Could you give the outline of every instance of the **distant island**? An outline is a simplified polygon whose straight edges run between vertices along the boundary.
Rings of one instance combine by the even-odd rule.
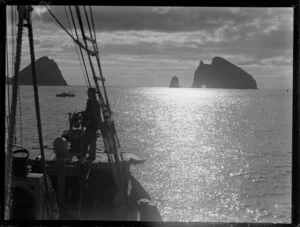
[[[172,88],[178,88],[179,86],[179,80],[177,76],[173,76],[171,80],[170,85],[169,87]]]
[[[200,63],[194,74],[194,80],[192,86],[194,88],[199,88],[203,87],[210,88],[216,88],[239,89],[257,89],[257,84],[253,77],[242,69],[231,63],[223,58],[219,57],[214,57],[211,64],[204,64],[202,60]]]
[[[37,81],[38,85],[51,86],[68,86],[67,82],[65,81],[59,68],[58,67],[57,63],[53,60],[49,59],[49,58],[45,56],[38,59],[35,64],[36,66]],[[19,80],[19,84],[22,85],[32,85],[32,75],[31,64],[30,64],[20,71]],[[8,83],[11,84],[13,80],[13,78],[8,78]]]

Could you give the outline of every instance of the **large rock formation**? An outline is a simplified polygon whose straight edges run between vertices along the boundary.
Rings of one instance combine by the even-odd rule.
[[[64,78],[63,77],[61,72],[54,60],[49,59],[49,58],[45,56],[36,60],[36,67],[37,81],[38,85],[55,86],[67,86],[67,84]],[[19,84],[22,85],[32,85],[32,75],[31,64],[29,64],[29,65],[20,71],[19,80]],[[11,83],[13,78],[9,78],[9,83]]]
[[[179,86],[179,80],[177,76],[173,76],[170,83],[170,87],[173,88],[178,88]]]
[[[204,64],[202,60],[199,65],[194,74],[194,81],[192,87],[197,88],[203,87],[210,88],[218,88],[239,89],[257,89],[257,85],[256,82],[251,75],[246,72],[242,69],[238,67],[224,59],[220,57],[214,57],[211,64]]]

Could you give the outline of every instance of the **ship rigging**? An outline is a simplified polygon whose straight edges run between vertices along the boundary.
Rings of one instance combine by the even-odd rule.
[[[140,184],[130,175],[130,164],[143,164],[144,160],[135,155],[127,153],[122,151],[113,118],[113,113],[111,109],[105,85],[105,79],[102,72],[94,22],[92,8],[84,6],[80,8],[79,6],[64,8],[70,31],[60,22],[48,6],[44,5],[50,14],[59,25],[71,38],[74,42],[77,55],[86,83],[87,89],[95,89],[100,109],[95,110],[95,103],[92,103],[94,107],[94,113],[98,122],[104,146],[104,152],[99,153],[94,160],[88,160],[84,157],[79,159],[78,154],[82,153],[80,144],[86,129],[82,123],[82,112],[69,113],[69,129],[54,140],[52,151],[45,156],[45,146],[43,140],[41,114],[39,102],[38,80],[35,65],[35,56],[31,15],[33,6],[22,5],[17,7],[18,15],[18,27],[15,50],[11,50],[16,56],[12,56],[14,64],[11,100],[8,104],[8,134],[6,154],[5,191],[5,219],[30,219],[37,220],[54,219],[107,220],[162,220],[155,206],[149,205],[150,197],[142,188]],[[28,28],[28,34],[36,115],[39,143],[40,156],[33,159],[28,159],[30,152],[22,147],[17,147],[15,143],[16,139],[16,119],[17,105],[20,101],[19,78],[23,33],[24,28]],[[28,209],[22,213],[21,196],[28,195]],[[103,208],[106,204],[110,213],[109,216],[105,216]],[[16,9],[12,7],[12,19],[16,18]],[[101,197],[100,206],[94,203]],[[62,135],[69,134],[68,140]],[[96,213],[92,218],[91,213]],[[102,196],[98,196],[101,190]]]

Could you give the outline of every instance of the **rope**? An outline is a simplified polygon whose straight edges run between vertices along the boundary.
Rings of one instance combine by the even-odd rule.
[[[19,104],[18,102],[19,106],[19,122],[20,126],[19,124],[20,130],[20,143],[22,148],[23,146],[23,140],[22,123],[22,116],[21,99],[21,90],[22,89],[18,88],[19,90],[18,94]],[[13,36],[12,34],[13,40],[13,44],[14,42],[15,26],[13,26],[15,24],[14,21],[16,20],[14,20],[16,16],[16,10],[13,10],[15,8],[12,8],[12,26]],[[16,132],[15,135],[15,146],[16,148],[17,141]],[[12,57],[14,52],[15,51],[12,51]]]
[[[92,25],[94,33],[94,39],[96,40],[95,26],[94,23],[92,9],[90,5],[89,8],[89,9],[91,17]]]
[[[109,158],[109,162],[111,166],[116,166],[116,168],[112,168],[115,175],[116,181],[117,183],[121,182],[122,178],[117,174],[121,174],[119,166],[117,163],[118,158],[117,156],[116,158],[117,154],[114,155],[116,155],[115,158],[116,162],[112,162],[112,161],[109,154],[108,156]],[[88,55],[88,57],[93,75],[94,77],[95,83],[98,93],[98,95],[100,103],[100,107],[104,105],[105,104],[102,97],[99,87],[96,81],[95,71],[94,70],[91,60],[90,55]],[[82,21],[79,7],[77,6],[75,7],[79,23],[83,39],[86,47],[87,47],[87,44],[86,39],[84,35],[84,30]],[[109,146],[108,145],[107,138],[108,140],[107,134],[104,135],[102,131],[101,131],[105,147],[108,151]],[[100,119],[101,122],[101,115],[98,117],[100,118],[99,120],[97,115],[97,119],[98,123]],[[94,105],[93,102],[92,104]],[[105,120],[104,118],[103,120]]]
[[[83,69],[83,68],[80,58],[77,47],[76,43],[74,41],[74,44],[77,56],[80,66],[82,72],[86,87],[88,88],[89,83],[88,83],[87,79],[87,75]],[[68,15],[66,8],[67,7],[64,7],[67,20],[68,23],[71,31],[71,34],[74,36],[72,29],[71,23],[70,23]],[[74,19],[72,17],[73,21],[72,19],[74,26],[74,31],[75,29],[77,40],[78,38],[78,37],[75,25]],[[71,9],[69,5],[69,9],[71,13]],[[81,60],[84,61],[84,59]],[[81,50],[80,47],[79,49]]]
[[[81,31],[85,46],[85,48],[89,48],[88,47],[84,33],[83,23],[81,17],[80,10],[78,6],[75,7],[80,27]],[[104,103],[102,95],[99,88],[98,83],[95,83],[98,92],[99,102],[100,100],[100,105],[102,105],[102,107]],[[97,80],[96,77],[95,71],[93,66],[91,58],[89,54],[87,54],[88,56],[89,61],[92,73],[95,81]]]
[[[94,68],[91,59],[90,55],[88,53],[88,57],[90,65],[93,75],[95,82],[96,87],[98,92],[98,96],[100,105],[100,108],[103,107],[104,103],[101,92],[100,91],[99,87],[96,81],[96,78]],[[87,43],[85,38],[83,25],[81,17],[80,10],[78,6],[76,6],[75,9],[77,14],[78,20],[80,27],[83,39],[86,47],[87,47]],[[106,136],[104,135],[102,131],[101,132],[104,142],[105,148],[108,149],[108,145],[106,139],[105,141]],[[97,121],[99,125],[102,120],[101,113],[98,117],[95,111],[94,113],[96,116]],[[95,105],[92,99],[92,105],[95,106]],[[104,119],[103,120],[104,122]]]
[[[23,133],[22,132],[22,115],[21,100],[21,94],[20,96],[21,91],[19,88],[19,98],[18,96],[19,100],[19,116],[20,130],[20,141],[21,147],[23,146],[22,139],[23,141],[22,137]]]
[[[52,12],[47,6],[48,5],[44,5],[50,14],[61,27],[73,40],[73,41],[79,45],[80,47],[85,49],[85,48],[79,40],[76,40],[70,33],[61,23],[55,16]]]
[[[14,15],[14,22],[15,22],[18,15],[16,8],[14,6],[14,11],[13,9]],[[14,45],[13,56],[13,61],[15,61],[15,52],[14,54],[16,40],[13,40]],[[15,147],[17,143],[17,133],[15,133],[14,143]],[[16,27],[17,26],[13,26],[14,36],[12,37],[15,37],[16,32],[17,34]],[[18,86],[18,92],[20,92],[20,88]]]
[[[112,114],[110,107],[106,90],[104,83],[104,81],[101,66],[99,57],[99,53],[98,49],[97,42],[93,43],[93,47],[96,54],[96,58],[99,70],[100,76],[102,79],[102,85],[104,92],[105,99],[106,103],[105,107],[107,107],[108,114],[108,118],[111,119],[111,112]],[[118,146],[120,149],[120,145],[119,141],[115,128],[113,121],[112,120],[110,126],[112,130],[113,131],[111,131],[115,139],[113,139],[114,148]],[[96,39],[96,35],[95,28],[92,11],[91,6],[90,9],[90,15],[92,23],[93,30],[94,36],[95,41]],[[85,15],[90,33],[92,39],[93,38],[90,24],[86,9],[84,6]],[[123,157],[121,154],[121,158],[123,162]],[[116,138],[116,142],[115,140]],[[116,143],[117,141],[117,145]]]
[[[114,156],[115,162],[117,169],[116,171],[119,173],[119,179],[121,184],[121,188],[124,184],[124,179],[123,174],[121,170],[117,149],[117,144],[119,148],[120,147],[119,142],[113,121],[111,121],[108,125],[110,128],[109,132],[108,132],[111,137],[110,138],[106,138],[112,140],[115,151],[113,152]],[[104,92],[106,103],[105,107],[107,107],[108,115],[109,115],[109,119],[107,119],[106,118],[106,122],[110,119],[111,119],[111,112],[107,95],[106,89],[104,83],[102,72],[97,45],[97,41],[95,45],[93,42],[93,47],[96,54],[96,58],[99,70],[100,76],[102,79],[102,85]],[[91,37],[92,39],[92,35],[88,17],[85,6],[84,8],[87,22]],[[95,27],[93,23],[93,32],[95,37],[94,38],[96,39]],[[121,160],[122,160],[121,164],[125,162],[124,161],[122,154],[121,155]],[[93,22],[93,14],[91,13],[91,19]],[[79,15],[79,19],[80,17],[80,13],[79,8],[75,8],[78,9]],[[99,87],[97,87],[99,92],[101,92],[100,91]],[[86,46],[86,41],[84,37],[85,44]],[[96,82],[96,86],[98,85]],[[91,9],[90,7],[90,13]],[[110,155],[107,156],[110,157]]]
[[[7,126],[8,126],[10,113],[10,91],[9,86],[10,86],[8,82],[9,78],[9,71],[8,56],[8,47],[7,38],[5,39],[6,45],[6,53],[7,69],[6,77],[7,83],[6,82],[7,90],[7,94],[8,92],[7,96],[8,108],[7,107],[8,112],[7,119],[6,118],[7,122]],[[6,21],[6,28],[7,26],[7,19]]]
[[[13,76],[15,72],[14,72],[15,56],[14,51],[15,53],[15,38],[16,30],[15,23],[17,16],[16,18],[16,13],[17,13],[15,9],[15,7],[11,6],[11,17],[12,21],[11,25],[12,24],[11,28],[12,40],[12,67],[11,71]],[[17,141],[16,135],[15,133],[14,138],[14,145],[16,145],[16,139]]]
[[[108,114],[111,121],[110,127],[111,129],[111,133],[113,144],[115,149],[120,148],[120,144],[118,136],[116,131],[114,122],[112,119],[111,115],[112,113],[109,102],[105,85],[101,66],[99,52],[97,42],[95,42],[94,44],[93,42],[93,47],[96,54],[96,58],[98,66],[100,77],[103,79],[101,80],[104,93]],[[124,184],[123,180],[124,180],[123,174],[120,170],[119,161],[116,153],[115,155],[115,161],[119,162],[118,163],[117,167],[121,178],[122,183],[121,181],[122,186]],[[95,41],[96,39],[96,35],[94,22],[92,10],[91,6],[88,8],[90,9],[90,13],[92,24],[94,36]],[[124,159],[122,153],[120,154],[121,158],[121,164],[125,163],[124,162]],[[87,15],[86,13],[87,21],[88,19]],[[89,22],[88,20],[88,24],[89,26]],[[117,149],[115,152],[117,153]],[[127,199],[126,202],[128,202]],[[108,157],[110,156],[109,154]]]
[[[86,8],[87,7],[83,6],[86,18],[86,19],[88,26],[91,38],[92,40],[93,38],[93,37],[90,24],[86,9]]]
[[[88,87],[91,87],[91,84],[89,79],[87,70],[84,58],[83,53],[81,48],[79,48],[83,63],[86,75],[86,76],[88,83]],[[69,5],[69,9],[70,13],[74,28],[77,40],[79,40],[79,37],[77,31],[75,22],[72,11],[71,7]]]
[[[102,70],[99,53],[98,46],[97,42],[95,42],[95,46],[93,42],[93,46],[95,50],[96,48],[95,52],[98,54],[96,54],[96,58],[99,70],[100,76],[102,78],[101,83],[102,81],[102,86],[104,91],[104,95],[105,97],[108,114],[110,119],[111,119],[111,115],[112,113],[109,102],[106,89],[104,82]],[[113,120],[112,123],[112,127],[113,133],[115,137],[117,144],[118,148],[120,148],[120,144],[119,140],[115,127]],[[93,29],[94,34],[94,38],[96,41],[96,35],[94,22],[92,10],[91,5],[90,7],[90,12]],[[123,157],[121,154],[121,156],[123,162]],[[115,140],[112,141],[115,143]]]
[[[23,20],[24,14],[20,13],[19,16],[18,31],[17,40],[16,57],[14,74],[13,81],[12,99],[11,110],[10,122],[9,126],[8,139],[7,149],[6,162],[6,167],[7,173],[5,176],[5,210],[5,219],[9,219],[10,217],[11,198],[10,191],[11,182],[12,160],[12,155],[13,139],[15,132],[16,109],[17,103],[18,82],[19,78],[19,72],[21,60],[21,46],[22,42],[23,24]]]
[[[101,110],[99,117],[96,114],[98,123],[102,118],[101,113],[103,116],[103,123],[109,127],[107,131],[101,131],[105,147],[109,151],[108,156],[110,165],[114,173],[115,178],[121,193],[125,193],[124,189],[125,183],[125,179],[121,170],[122,165],[124,160],[121,154],[121,158],[122,162],[120,163],[119,159],[118,150],[119,143],[114,124],[111,117],[111,112],[108,99],[101,68],[99,56],[98,47],[96,42],[92,42],[98,66],[103,89],[105,98],[105,101],[104,101],[101,90],[100,90],[92,60],[91,59],[90,52],[88,48],[87,39],[84,33],[84,28],[79,7],[77,5],[75,8],[85,47],[85,49],[87,52],[90,65],[96,88],[98,92],[98,96],[100,103],[100,109]],[[93,39],[90,22],[87,12],[86,8],[84,7],[85,16],[91,38]],[[93,17],[92,12],[91,14],[91,18],[93,29],[94,39],[96,39],[95,27],[93,23]],[[128,202],[126,198],[125,194],[121,197],[125,199],[125,203]],[[113,148],[108,144],[112,141]],[[114,162],[112,159],[114,156]],[[94,106],[96,105],[92,103]],[[91,9],[90,7],[90,13]]]
[[[108,151],[112,148],[108,155],[110,164],[112,167],[116,180],[116,182],[123,193],[124,180],[120,165],[117,147],[116,141],[119,144],[118,138],[116,132],[111,116],[112,112],[111,112],[103,77],[97,43],[93,42],[94,53],[88,48],[87,39],[85,35],[83,23],[81,16],[80,10],[78,6],[75,7],[75,9],[84,44],[79,41],[79,39],[72,11],[70,5],[69,7],[70,13],[74,28],[76,36],[75,38],[71,28],[71,33],[63,26],[47,6],[46,7],[51,15],[61,27],[73,40],[81,48],[79,48],[82,60],[84,67],[85,73],[89,87],[91,87],[89,76],[87,71],[87,67],[85,61],[85,57],[83,56],[82,49],[86,51],[92,74],[98,94],[99,102],[101,111],[99,116],[96,114],[98,123],[102,122],[102,115],[103,117],[103,123],[107,124],[109,128],[108,131],[101,131],[104,142],[105,147]],[[98,66],[104,94],[105,101],[103,98],[102,92],[99,88],[99,83],[98,85],[96,74],[91,57],[91,55],[95,53]],[[94,39],[96,39],[96,35],[94,22],[91,8],[90,7],[91,19],[91,23],[86,9],[84,6],[86,20],[92,40],[93,40],[92,28],[93,30],[94,35]],[[113,142],[113,147],[110,147],[109,142]],[[67,20],[70,25],[67,13],[66,14]],[[112,156],[114,156],[114,161],[111,160]],[[94,102],[91,104],[95,106]],[[122,155],[120,159],[123,159]],[[77,54],[79,56],[78,51]]]
[[[96,37],[95,33],[94,24],[93,25],[93,35],[92,32],[89,19],[86,8],[84,5],[84,10],[85,14],[88,27],[90,34],[92,40],[93,38],[96,42]],[[97,57],[98,55],[98,50],[95,45],[95,42],[92,42],[93,47],[94,51],[96,54]],[[104,90],[105,91],[104,82],[104,80],[101,72],[100,75],[102,83]],[[104,93],[106,100],[106,107],[108,103],[108,108],[109,110],[109,106],[107,96],[105,92],[104,92]],[[93,18],[92,15],[91,13],[91,18]],[[93,36],[94,33],[94,38]],[[100,93],[100,90],[99,91]]]
[[[33,36],[32,25],[29,17],[28,25],[28,29],[29,45],[30,49],[32,77],[33,83],[36,112],[37,124],[39,139],[40,148],[41,154],[41,161],[42,169],[44,176],[47,176],[47,171],[45,165],[45,158],[43,142],[42,133],[41,119],[40,114],[39,97],[38,93],[37,80],[35,64],[35,58],[33,40]],[[44,177],[44,183],[47,196],[49,193],[49,189],[47,179],[48,178]]]
[[[81,69],[84,76],[85,83],[87,88],[88,88],[87,76],[84,71],[83,68],[80,58],[77,47],[77,45],[75,45],[76,43],[74,42],[74,45],[76,50],[78,60],[80,64]],[[72,35],[74,36],[72,29],[71,23],[70,23],[68,15],[66,9],[65,5],[64,8],[68,24],[70,28],[71,32]],[[76,28],[74,25],[74,29],[76,30]],[[78,37],[76,34],[77,38],[78,40]],[[70,10],[71,12],[71,7]]]

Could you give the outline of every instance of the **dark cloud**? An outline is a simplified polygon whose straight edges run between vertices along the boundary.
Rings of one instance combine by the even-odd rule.
[[[130,55],[143,57],[150,56],[156,56],[156,58],[183,61],[189,60],[190,61],[210,60],[215,56],[229,56],[228,60],[234,60],[236,64],[243,66],[262,66],[271,65],[275,67],[286,66],[292,66],[292,52],[284,51],[281,49],[272,49],[268,51],[264,50],[259,46],[251,48],[247,46],[243,46],[239,43],[235,45],[233,43],[220,45],[216,45],[213,43],[200,45],[195,43],[193,46],[188,46],[169,43],[162,45],[157,45],[154,43],[139,42],[135,44],[108,44],[101,46],[101,53],[105,55]]]
[[[220,56],[239,66],[248,70],[254,75],[277,75],[292,66],[293,25],[292,27],[293,10],[280,8],[200,8],[186,7],[182,8],[130,7],[93,7],[96,29],[101,32],[97,35],[101,55],[109,68],[120,68],[121,72],[128,70],[129,75],[133,68],[146,67],[146,63],[155,68],[153,61],[157,60],[165,63],[169,61],[170,65],[166,65],[171,74],[177,66],[183,63],[189,67],[192,76],[194,68],[201,60],[209,61],[215,56]],[[66,61],[74,58],[76,52],[72,46],[69,37],[63,36],[60,32],[64,33],[49,14],[43,13],[33,14],[37,30],[41,37],[39,46],[42,53],[47,50],[47,54],[56,55],[60,57],[68,55]],[[63,24],[68,27],[63,7],[51,7],[51,9]],[[162,66],[158,66],[157,70],[162,71]],[[172,72],[172,64],[175,64]]]
[[[198,37],[204,42],[198,42],[194,39],[187,37],[181,47],[176,46],[176,50],[181,49],[191,53],[213,49],[216,52],[236,54],[246,53],[260,60],[265,58],[272,57],[281,56],[286,49],[292,50],[292,35],[291,24],[292,20],[286,20],[292,18],[292,10],[283,8],[214,8],[192,7],[171,7],[167,8],[157,7],[92,7],[95,22],[98,30],[111,32],[116,31],[137,30],[135,31],[148,30],[163,32],[183,32],[200,31],[206,34]],[[137,54],[158,54],[161,52],[169,53],[174,46],[170,45],[165,41],[162,46],[154,43],[144,43],[141,40],[138,44],[129,45],[124,42],[122,45],[114,45],[113,41],[110,45],[104,45],[104,49],[108,54],[116,51]],[[65,12],[63,7],[53,7],[52,5],[51,9],[60,20],[67,27]],[[40,15],[34,14],[36,18],[44,23],[50,24],[55,23],[52,17],[47,12]],[[185,45],[193,45],[195,48],[182,47]],[[270,31],[264,32],[264,30],[271,28]],[[82,16],[84,10],[81,8]],[[137,32],[136,37],[140,36]],[[44,25],[40,22],[40,26]]]
[[[194,7],[174,7],[167,9],[159,7],[127,7],[103,6],[101,7],[92,7],[96,29],[100,31],[133,30],[150,30],[171,32],[174,31],[191,31],[205,29],[218,29],[225,21],[231,21],[233,25],[238,24],[244,24],[255,19],[266,19],[274,17],[274,14],[269,13],[268,9],[262,8],[258,8],[244,9],[240,10],[236,8],[216,8]],[[54,13],[62,22],[66,26],[68,25],[63,7],[53,7],[52,5],[51,9]],[[48,12],[41,15],[35,15],[36,19],[39,19],[46,23],[53,23],[54,21]],[[287,10],[281,9],[273,9],[276,10],[276,15],[284,13]],[[81,8],[82,16],[84,16],[83,8]],[[75,16],[75,10],[73,12]],[[69,13],[68,8],[67,11]]]

